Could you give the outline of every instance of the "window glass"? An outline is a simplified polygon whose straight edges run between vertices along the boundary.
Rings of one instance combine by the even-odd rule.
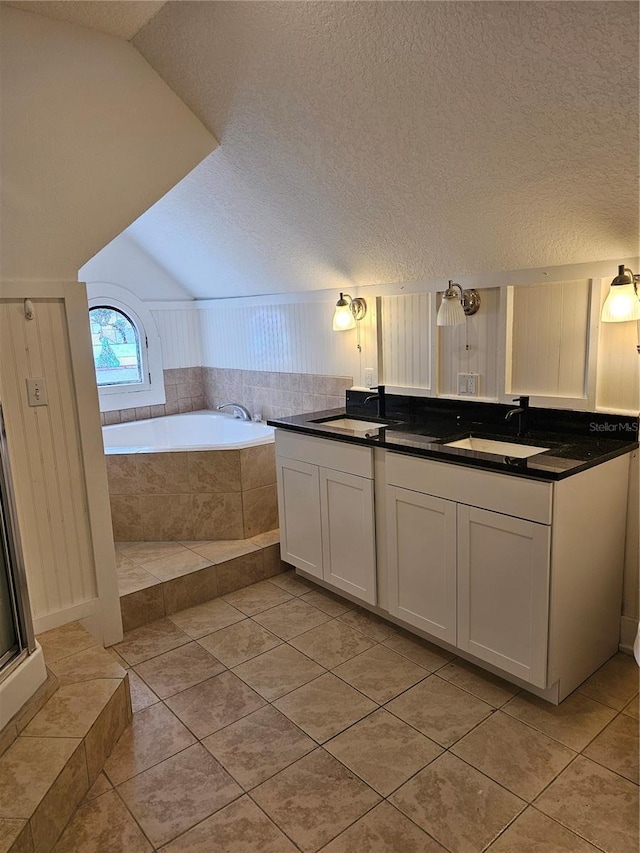
[[[125,314],[117,309],[107,306],[95,306],[89,312],[93,354],[98,387],[139,384],[143,382],[143,366],[139,332],[133,321]]]

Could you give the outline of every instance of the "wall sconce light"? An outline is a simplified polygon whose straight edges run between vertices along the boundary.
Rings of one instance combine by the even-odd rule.
[[[447,290],[444,291],[436,320],[437,326],[452,326],[459,325],[465,322],[465,317],[473,315],[478,311],[481,301],[479,292],[475,289],[463,290],[460,285],[449,280]],[[458,288],[459,294],[453,288]]]
[[[333,319],[333,331],[343,331],[356,328],[356,321],[363,319],[366,314],[366,301],[362,298],[357,298],[353,299],[349,294],[340,293],[340,297],[336,304]]]
[[[601,318],[602,322],[622,322],[636,320],[640,320],[640,296],[638,292],[638,282],[640,282],[640,275],[634,275],[632,271],[623,265],[619,265],[618,274],[611,282],[609,292],[602,308]]]

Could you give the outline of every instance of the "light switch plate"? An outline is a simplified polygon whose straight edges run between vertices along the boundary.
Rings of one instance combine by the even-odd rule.
[[[374,370],[372,367],[368,367],[364,369],[364,383],[365,387],[370,388],[374,385]]]
[[[26,380],[28,405],[34,407],[48,405],[48,397],[47,393],[46,382],[44,378],[31,378]]]

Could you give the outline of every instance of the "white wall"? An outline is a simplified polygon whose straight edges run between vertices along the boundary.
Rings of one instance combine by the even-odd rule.
[[[187,302],[178,307],[158,309],[154,308],[151,312],[156,324],[161,343],[163,368],[168,369],[184,367],[196,367],[204,365],[203,354],[201,312],[193,308],[186,307],[194,304]]]
[[[141,300],[190,300],[191,296],[183,286],[124,231],[103,248],[79,269],[78,280],[88,284],[97,283],[106,283],[115,284],[130,290]]]
[[[0,97],[2,104],[0,147],[0,213],[2,221],[2,279],[74,280],[80,267],[144,211],[217,146],[213,137],[128,42],[90,30],[4,6],[0,6]]]
[[[127,41],[1,5],[0,10],[0,98],[2,105],[0,148],[0,210],[3,249],[0,257],[1,375],[0,397],[4,406],[37,631],[83,617],[91,618],[97,634],[112,644],[121,634],[107,486],[84,288],[75,281],[79,268],[213,149],[216,141]],[[45,376],[49,382],[50,404],[36,410],[25,405],[25,378]],[[36,319],[27,324],[20,312],[25,297],[36,302]]]

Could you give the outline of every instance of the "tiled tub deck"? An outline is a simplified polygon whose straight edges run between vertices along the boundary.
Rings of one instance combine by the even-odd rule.
[[[224,450],[121,454],[107,455],[106,459],[114,536],[115,540],[168,540],[177,541],[246,539],[278,527],[275,455],[275,445],[271,443],[248,448]]]
[[[558,707],[551,706],[287,572],[129,632],[113,653],[129,674],[134,716],[105,765],[93,798],[77,809],[54,853],[213,853],[461,853],[599,853],[635,853],[638,841],[638,671],[631,657],[616,655]]]

